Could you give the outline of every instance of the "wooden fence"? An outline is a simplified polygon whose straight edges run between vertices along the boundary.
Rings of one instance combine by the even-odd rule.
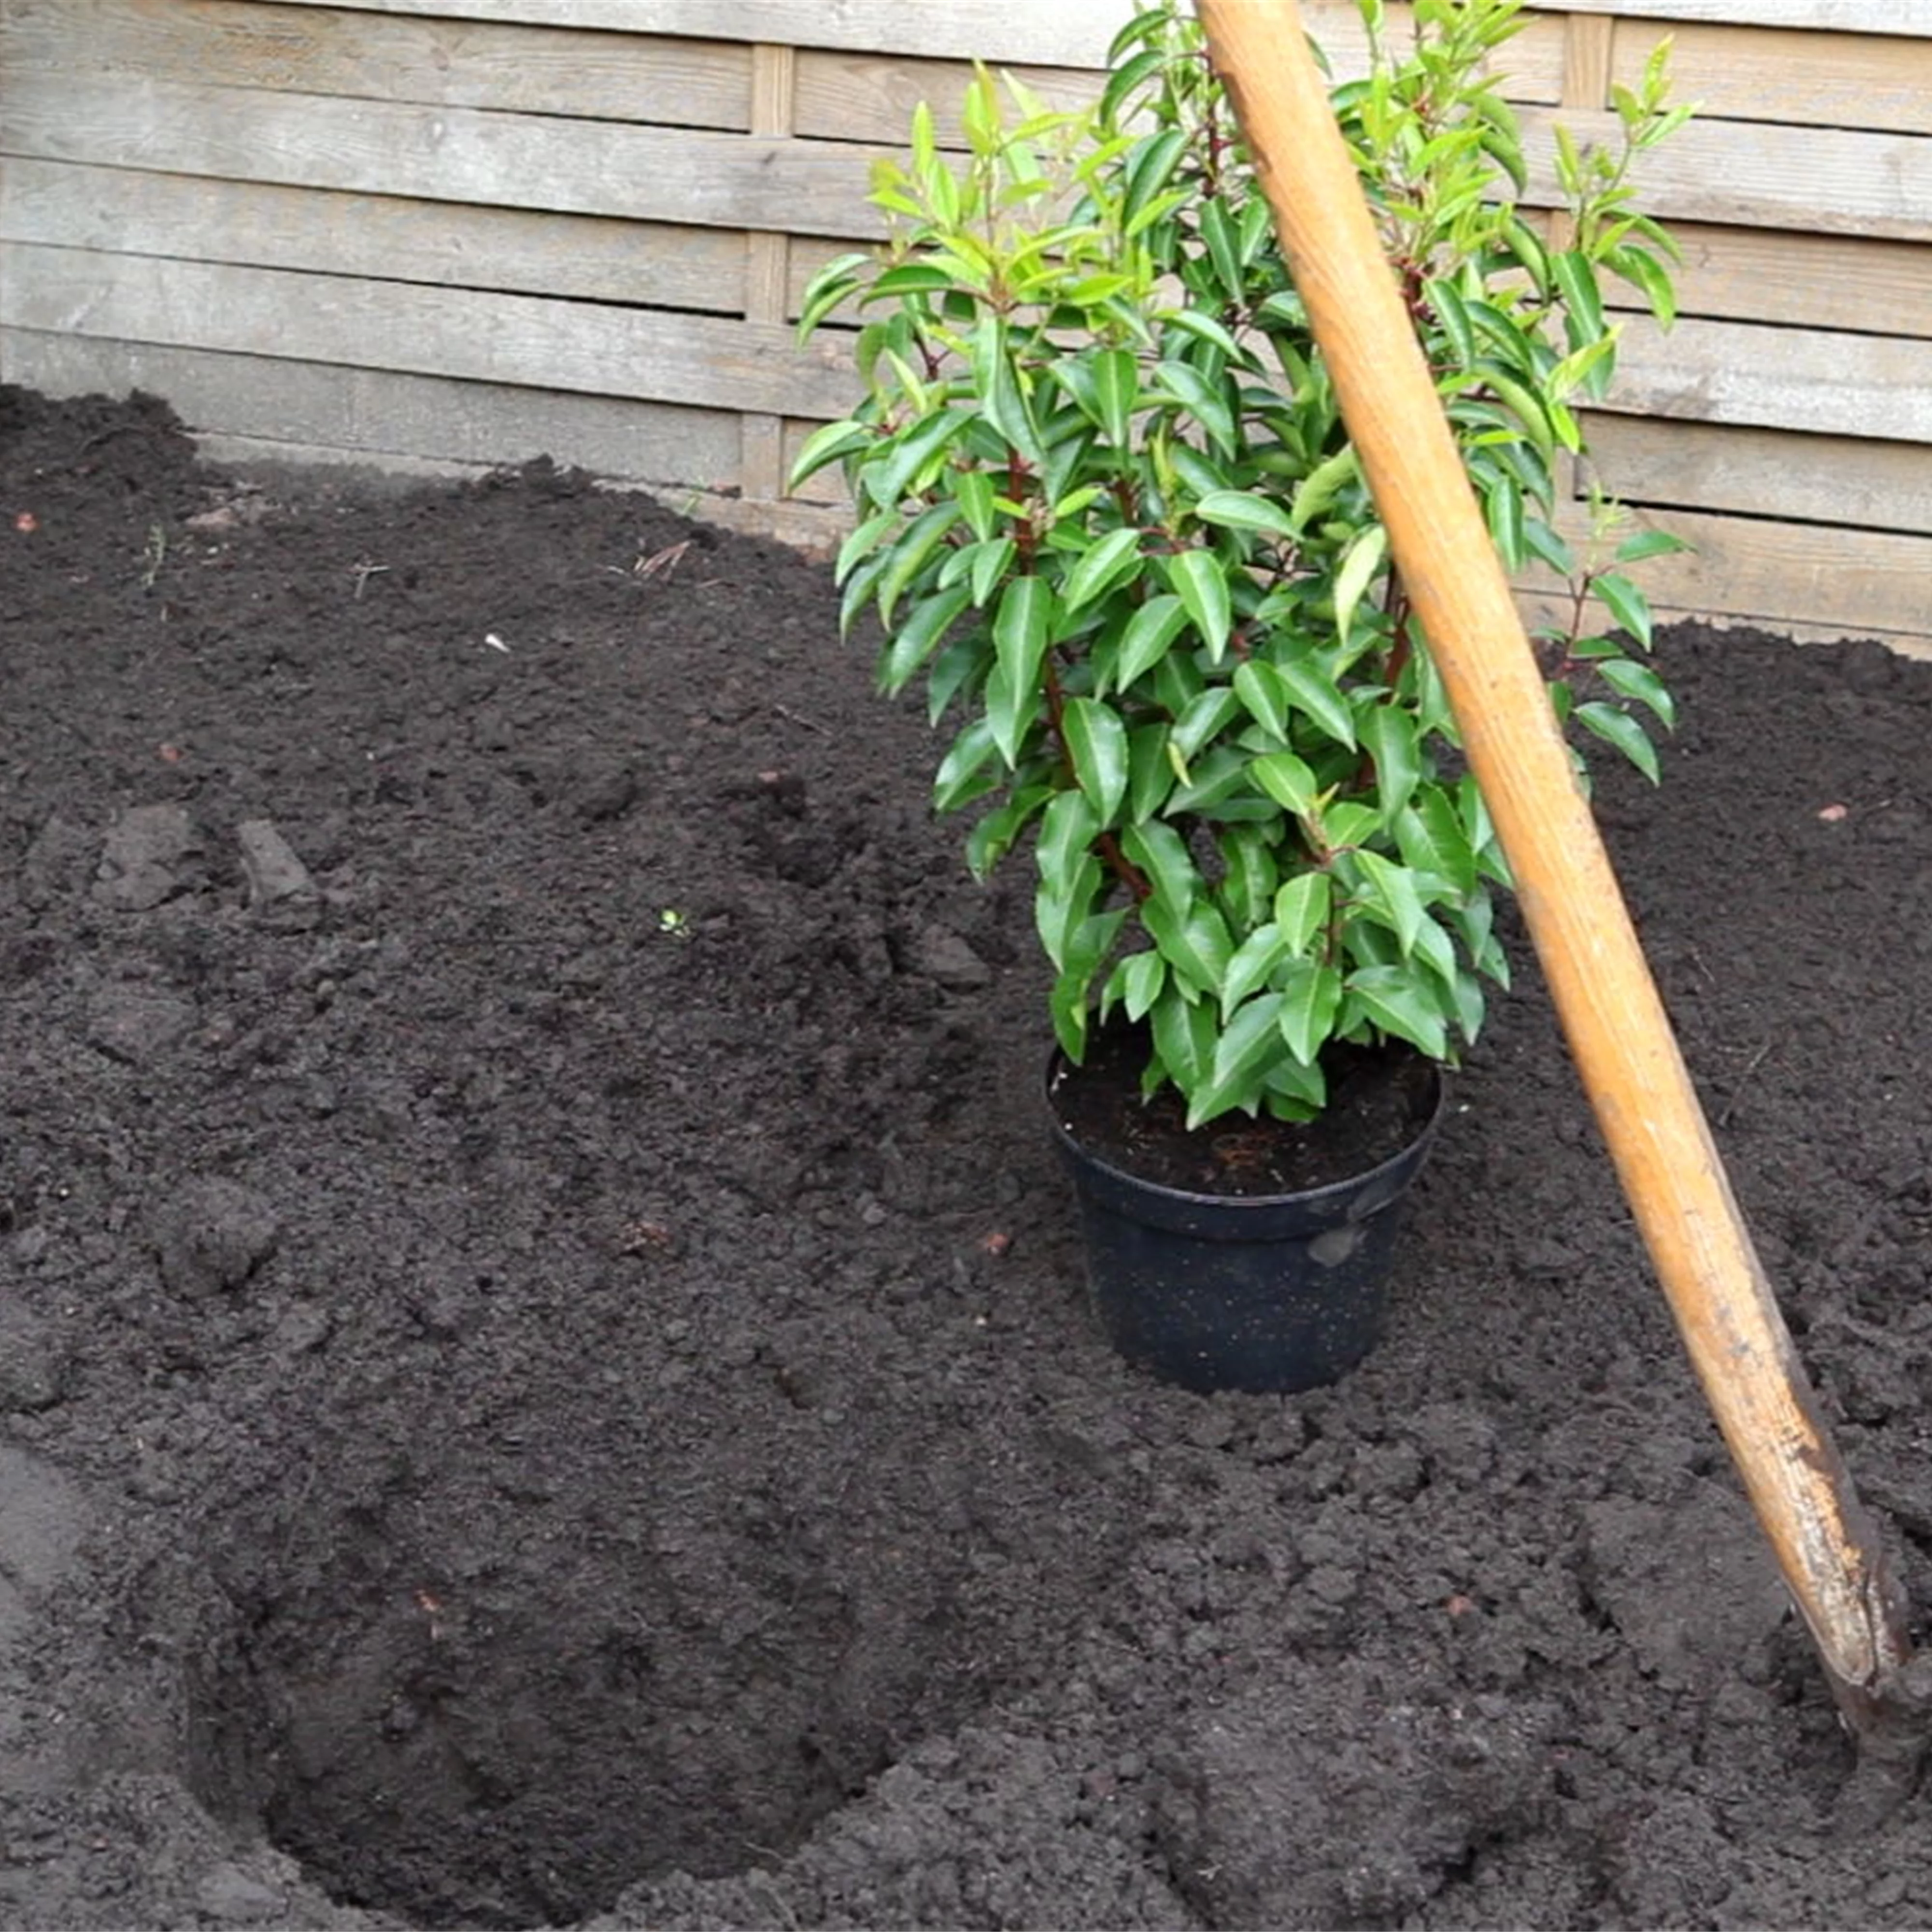
[[[970,56],[1014,67],[1052,99],[1086,98],[1122,0],[0,0],[0,376],[57,394],[139,386],[168,398],[217,456],[435,466],[512,463],[542,452],[609,476],[704,493],[700,512],[807,540],[836,525],[836,505],[784,496],[788,460],[814,423],[844,412],[853,385],[836,340],[800,352],[788,325],[806,278],[827,255],[879,232],[864,199],[870,158],[901,143],[914,103],[956,104]],[[1880,634],[1909,650],[1932,642],[1932,0],[1546,0],[1510,54],[1508,88],[1539,150],[1558,115],[1584,136],[1606,126],[1609,92],[1671,31],[1680,97],[1702,104],[1699,119],[1646,171],[1645,190],[1685,246],[1682,322],[1667,336],[1634,326],[1612,401],[1592,428],[1606,482],[1698,548],[1653,579],[1670,609],[1766,622],[1802,635]],[[1310,20],[1345,72],[1360,54],[1351,0],[1313,0]]]

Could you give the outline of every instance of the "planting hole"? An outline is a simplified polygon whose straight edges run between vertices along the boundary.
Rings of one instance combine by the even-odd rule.
[[[1042,1634],[1026,1610],[1003,1628],[967,1538],[934,1534],[915,1517],[946,1514],[944,1499],[912,1490],[778,1508],[773,1475],[724,1498],[688,1470],[616,1496],[590,1478],[479,1501],[477,1470],[459,1461],[439,1486],[415,1468],[321,1526],[301,1509],[233,1529],[246,1543],[217,1556],[223,1619],[192,1690],[192,1780],[204,1803],[244,1828],[260,1827],[337,1899],[429,1926],[560,1924],[608,1907],[627,1885],[671,1869],[716,1876],[784,1852],[915,1738],[957,1726],[1016,1673],[1039,1668]]]

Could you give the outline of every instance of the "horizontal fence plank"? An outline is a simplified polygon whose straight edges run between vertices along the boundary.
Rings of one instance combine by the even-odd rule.
[[[294,9],[278,0],[8,0],[0,38],[13,71],[98,70],[150,80],[232,86],[290,93],[541,112],[742,130],[749,127],[752,50],[741,41],[661,38],[327,8]]]
[[[1932,341],[1768,328],[1743,322],[1685,320],[1666,334],[1643,319],[1632,319],[1622,346],[1608,407],[1622,413],[1865,436],[1918,443],[1932,442]]]
[[[873,150],[860,144],[786,140],[398,103],[344,100],[177,82],[145,83],[117,76],[26,74],[17,77],[0,101],[0,150],[42,158],[418,198],[786,232],[874,236],[884,229],[865,200]]]
[[[1932,136],[1694,119],[1661,146],[1640,157],[1632,172],[1647,212],[1664,219],[1932,241]],[[1610,114],[1531,108],[1522,113],[1536,198],[1547,202],[1554,183],[1552,123],[1561,120],[1580,142],[1616,148],[1618,124]]]
[[[1932,338],[1932,248],[1904,242],[1675,222],[1670,227],[1685,258],[1677,277],[1682,310],[1686,315],[1758,320],[1771,324]],[[1628,291],[1612,282],[1605,291],[1612,306],[1635,306]]]
[[[1073,65],[1097,63],[1110,34],[1127,12],[1126,0],[1062,0],[1053,8],[1015,9],[1007,0],[924,0],[910,7],[896,0],[463,0],[466,13],[478,17],[755,40],[772,39],[800,45],[856,46],[970,58],[987,47],[1012,48],[1001,57]],[[1921,0],[1538,0],[1541,11],[1607,14],[1661,21],[1696,20],[1932,38],[1932,22]],[[436,13],[440,0],[361,0],[373,10]],[[326,4],[331,0],[286,0],[286,4]]]
[[[1670,63],[1676,98],[1696,103],[1700,117],[1821,125],[1850,129],[1932,134],[1932,39],[1913,40],[1892,34],[1823,33],[1686,23],[1672,29]],[[1659,35],[1656,22],[1625,20],[1617,22],[1612,55],[1614,77],[1625,85],[1636,85]]]
[[[888,148],[903,147],[913,110],[922,102],[932,107],[941,140],[956,144],[961,138],[958,107],[973,70],[968,63],[846,50],[806,50],[799,56],[794,129],[800,135],[863,141]],[[1534,20],[1498,58],[1505,98],[1521,104],[1555,104],[1561,97],[1563,65],[1562,26],[1558,21]],[[1338,80],[1366,71],[1368,43],[1358,12],[1352,6],[1304,9],[1311,31],[1328,52]],[[1002,56],[998,62],[1055,107],[1080,107],[1097,98],[1103,77],[1088,69],[1018,67]],[[1398,38],[1402,30],[1400,9],[1391,8],[1389,33]]]
[[[766,413],[838,416],[850,402],[854,379],[836,344],[795,350],[791,331],[780,325],[398,283],[0,243],[0,325],[40,332],[243,353]]]
[[[244,182],[14,159],[0,171],[0,238],[22,242],[698,310],[742,313],[746,304],[746,238],[732,231]]]
[[[1130,0],[1059,0],[1052,7],[1015,7],[1010,0],[463,0],[463,10],[469,17],[636,33],[858,50],[968,60],[992,53],[1000,61],[1044,65],[1100,66],[1112,37],[1132,14]],[[369,11],[436,14],[445,10],[445,0],[360,0]],[[284,4],[331,4],[337,0],[284,0]]]
[[[1680,535],[1694,546],[1689,553],[1652,560],[1645,567],[1644,584],[1654,607],[1662,614],[1748,620],[1774,628],[1786,623],[1807,626],[1816,635],[1879,636],[1923,645],[1932,635],[1924,587],[1932,572],[1932,538],[1672,509],[1643,512],[1642,523]],[[1528,600],[1557,616],[1562,601],[1532,583],[1526,586]],[[1580,528],[1580,509],[1571,525]]]
[[[865,197],[876,143],[764,138],[400,103],[352,101],[86,74],[28,74],[16,76],[0,104],[0,148],[33,157],[392,194],[795,232],[865,237],[882,231]],[[1664,148],[1643,158],[1641,178],[1647,201],[1664,218],[1932,239],[1932,137],[1694,122]],[[1615,139],[1614,116],[1531,107],[1522,110],[1535,201],[1554,199],[1552,119],[1561,118],[1583,140]]]
[[[1807,30],[1932,37],[1932,22],[1920,0],[1536,0],[1540,9],[1552,12],[1604,14],[1670,23],[1690,21]]]
[[[1585,419],[1595,470],[1608,489],[1633,503],[1932,536],[1932,463],[1921,446],[1832,436],[1664,422],[1641,417],[1594,413]]]
[[[611,478],[723,489],[734,484],[739,458],[739,418],[733,412],[622,398],[586,396],[213,351],[9,330],[0,334],[10,377],[53,396],[142,389],[164,397],[189,428],[249,442],[261,453],[328,452],[331,460],[394,466],[410,463],[498,466],[544,456]]]

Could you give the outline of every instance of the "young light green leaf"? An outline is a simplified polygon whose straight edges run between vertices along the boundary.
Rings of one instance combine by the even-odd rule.
[[[1336,627],[1339,639],[1345,649],[1351,640],[1354,616],[1358,604],[1381,568],[1388,551],[1388,533],[1379,521],[1362,530],[1348,548],[1336,569],[1334,596]]]

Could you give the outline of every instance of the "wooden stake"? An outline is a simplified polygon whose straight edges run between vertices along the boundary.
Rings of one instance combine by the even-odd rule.
[[[1548,696],[1312,58],[1294,0],[1197,0],[1214,61],[1229,90],[1410,599],[1421,623],[1503,848],[1573,1055],[1702,1385],[1791,1592],[1816,1644],[1841,1712],[1863,1739],[1883,1735],[1894,1758],[1900,1729],[1919,1730],[1917,1702],[1898,1689],[1907,1654],[1900,1595],[1805,1378],[1732,1192],[1588,806],[1578,788]]]

